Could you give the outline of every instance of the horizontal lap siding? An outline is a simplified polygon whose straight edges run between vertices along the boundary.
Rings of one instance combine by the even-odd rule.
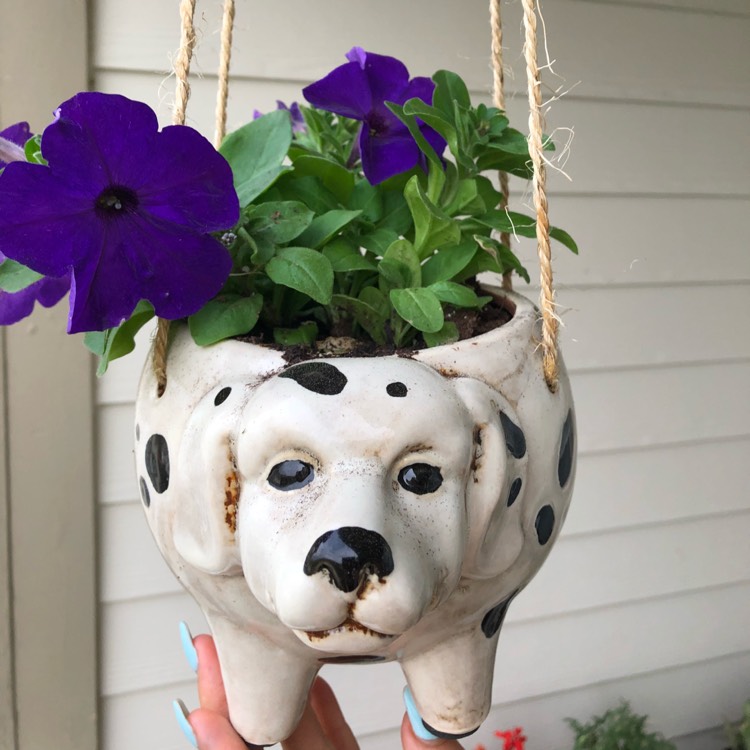
[[[564,351],[576,395],[580,456],[575,500],[551,560],[511,609],[499,646],[492,714],[475,738],[493,748],[492,728],[525,725],[531,750],[560,750],[571,745],[563,716],[587,717],[626,697],[686,749],[699,747],[725,715],[733,716],[750,692],[750,460],[750,338],[746,333],[750,293],[747,217],[750,213],[750,52],[750,9],[744,0],[557,0],[542,5],[555,72],[564,77],[545,77],[547,87],[569,92],[547,115],[560,145],[575,132],[564,175],[550,173],[550,219],[573,233],[582,248],[578,258],[559,246],[554,248]],[[99,385],[100,498],[103,724],[106,750],[183,747],[167,703],[178,694],[195,705],[195,688],[176,639],[176,621],[185,617],[199,630],[204,619],[162,562],[144,521],[132,468],[133,395],[149,337],[145,332],[135,355],[113,365]],[[353,44],[402,57],[416,75],[444,66],[461,72],[476,95],[487,97],[490,81],[485,3],[384,2],[287,0],[258,9],[239,4],[229,115],[230,127],[242,124],[253,109],[270,110],[278,99],[299,100],[301,85],[327,72]],[[172,2],[98,0],[94,33],[96,86],[150,102],[167,124],[174,82],[164,75],[176,38],[176,11]],[[393,664],[378,667],[325,669],[365,750],[397,747],[402,676]],[[219,3],[200,4],[200,43],[188,120],[211,135]],[[517,0],[505,5],[510,117],[519,128],[526,125]],[[538,295],[533,244],[523,240],[518,251],[532,275],[531,297]],[[521,211],[530,202],[528,186],[514,178],[512,204]]]

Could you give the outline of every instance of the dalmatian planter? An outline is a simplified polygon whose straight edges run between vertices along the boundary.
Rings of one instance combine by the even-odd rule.
[[[202,349],[194,345],[186,328],[178,329],[170,345],[167,390],[161,398],[149,366],[142,376],[136,410],[137,470],[148,521],[166,561],[205,612],[216,640],[233,724],[250,743],[271,744],[289,736],[301,716],[312,680],[323,664],[399,660],[426,728],[441,736],[460,737],[475,731],[489,712],[494,658],[499,631],[510,601],[538,570],[558,535],[570,499],[575,469],[574,419],[570,387],[563,368],[557,393],[550,393],[542,376],[538,312],[523,296],[488,288],[514,316],[506,325],[472,339],[417,352],[409,357],[317,359],[289,366],[277,350],[232,340]]]

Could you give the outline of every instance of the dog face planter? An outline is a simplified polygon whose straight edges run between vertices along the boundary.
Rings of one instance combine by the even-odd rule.
[[[149,366],[143,374],[136,410],[137,468],[146,514],[159,547],[173,571],[202,607],[214,633],[234,725],[250,743],[271,744],[287,737],[298,723],[313,678],[323,664],[399,659],[426,727],[443,736],[461,736],[476,730],[489,711],[497,635],[510,600],[536,573],[556,538],[571,496],[575,462],[573,402],[564,369],[556,393],[550,393],[542,377],[537,311],[524,297],[492,289],[515,314],[509,323],[479,337],[401,357],[320,359],[289,366],[276,350],[230,340],[204,349],[194,346],[186,329],[178,329],[169,349],[167,390],[160,399]]]

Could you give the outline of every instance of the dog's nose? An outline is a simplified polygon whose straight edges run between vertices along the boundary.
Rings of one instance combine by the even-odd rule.
[[[358,527],[343,527],[324,533],[314,542],[305,560],[303,568],[304,573],[311,576],[322,570],[326,570],[335,586],[344,592],[351,592],[358,588],[363,577],[373,573],[384,579],[394,570],[392,552],[387,542],[379,533]]]

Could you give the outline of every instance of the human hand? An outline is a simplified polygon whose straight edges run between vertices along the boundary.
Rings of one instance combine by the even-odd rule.
[[[246,750],[249,746],[234,729],[229,719],[228,707],[216,649],[211,636],[202,635],[192,638],[185,626],[182,630],[183,645],[192,667],[197,668],[200,708],[189,713],[180,700],[175,702],[176,715],[182,729],[190,741],[201,750]],[[281,743],[282,750],[359,750],[359,745],[344,717],[331,687],[321,678],[316,678],[310,691],[307,705],[299,724],[291,736]],[[402,750],[462,750],[461,744],[453,740],[422,740],[415,734],[409,716],[405,713],[401,727]]]

